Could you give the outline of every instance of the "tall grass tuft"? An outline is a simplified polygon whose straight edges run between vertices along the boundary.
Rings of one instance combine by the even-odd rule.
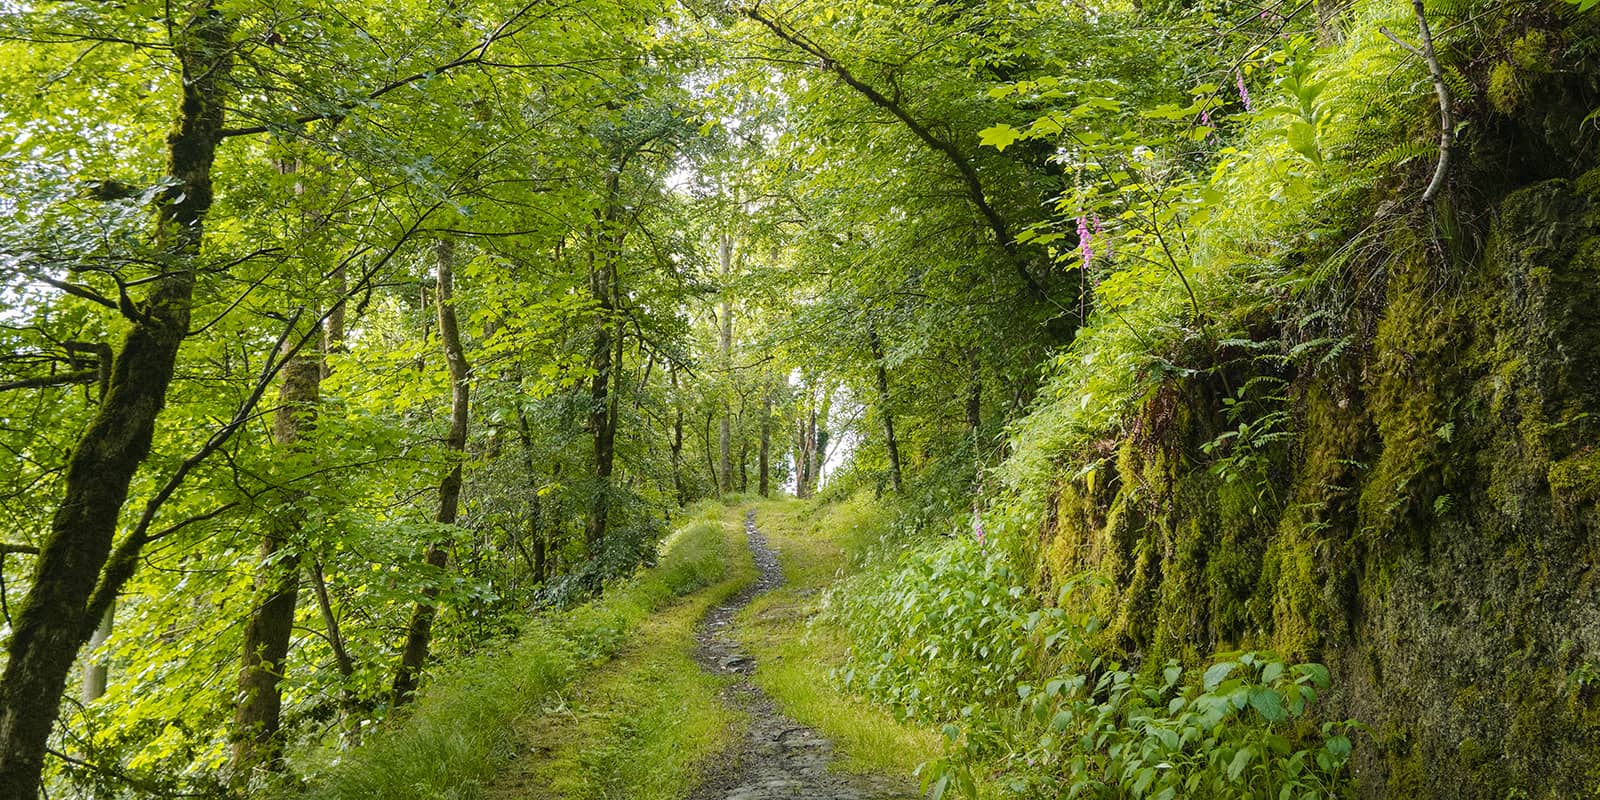
[[[302,792],[279,795],[318,800],[477,800],[485,784],[512,755],[515,723],[524,714],[537,709],[545,697],[567,685],[582,670],[611,658],[645,617],[676,598],[719,581],[729,569],[720,506],[696,510],[690,522],[666,539],[659,564],[609,589],[598,599],[568,611],[541,613],[530,620],[519,640],[477,654],[448,667],[430,684],[403,717],[392,721],[358,748],[335,759]]]

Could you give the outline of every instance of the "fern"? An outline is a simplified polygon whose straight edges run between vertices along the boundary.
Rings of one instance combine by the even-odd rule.
[[[1393,145],[1369,161],[1369,165],[1374,168],[1385,168],[1400,165],[1415,159],[1436,154],[1437,150],[1436,143],[1417,140],[1407,140]]]

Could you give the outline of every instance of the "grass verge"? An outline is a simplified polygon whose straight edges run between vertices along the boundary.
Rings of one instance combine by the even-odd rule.
[[[737,714],[719,702],[717,695],[728,679],[702,672],[693,659],[695,625],[709,609],[747,586],[757,574],[736,526],[724,524],[729,549],[727,576],[717,584],[648,619],[635,637],[611,663],[578,681],[570,695],[523,722],[518,733],[529,755],[513,765],[486,795],[493,800],[519,800],[625,798],[632,800],[668,800],[686,795],[699,775],[699,764],[720,750],[739,728]]]
[[[516,752],[519,723],[585,671],[607,661],[659,624],[650,615],[698,589],[714,585],[719,588],[680,608],[704,602],[704,597],[737,590],[741,574],[746,581],[752,567],[738,566],[749,561],[742,548],[735,550],[723,525],[721,506],[707,506],[665,542],[659,565],[607,591],[601,598],[567,612],[539,615],[517,641],[463,660],[431,683],[402,719],[397,719],[325,770],[300,797],[310,800],[477,800]]]
[[[823,507],[799,501],[767,501],[754,504],[758,526],[778,555],[787,580],[783,588],[760,597],[742,612],[737,630],[758,665],[755,680],[794,719],[815,729],[833,742],[843,770],[909,779],[918,765],[942,754],[941,736],[934,730],[900,722],[883,709],[842,691],[829,673],[844,663],[848,642],[844,630],[818,617],[825,590],[854,567],[876,543],[888,520],[872,504],[859,499]],[[742,521],[745,509],[729,510],[729,524]]]

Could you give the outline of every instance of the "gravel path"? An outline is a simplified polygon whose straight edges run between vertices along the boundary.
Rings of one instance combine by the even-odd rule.
[[[772,699],[749,679],[756,665],[738,644],[732,630],[735,615],[758,595],[781,586],[784,580],[779,562],[755,524],[755,511],[750,511],[745,520],[746,535],[761,577],[751,587],[709,612],[697,630],[696,661],[709,672],[739,676],[723,694],[723,700],[745,714],[751,722],[744,738],[707,764],[700,787],[691,794],[689,800],[913,800],[918,796],[894,781],[876,777],[847,775],[827,769],[832,757],[832,744],[813,730],[795,722],[777,709]]]

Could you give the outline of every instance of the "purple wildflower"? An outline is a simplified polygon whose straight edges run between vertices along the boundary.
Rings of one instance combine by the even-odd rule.
[[[976,541],[980,547],[984,546],[986,542],[986,537],[980,514],[976,511],[974,511],[972,519],[973,534]]]
[[[1092,230],[1094,238],[1103,240],[1105,244],[1105,251],[1104,255],[1107,259],[1114,257],[1114,246],[1111,240],[1102,238],[1104,233],[1100,219],[1097,214],[1091,212]]]
[[[1208,128],[1212,127],[1213,125],[1208,109],[1203,109],[1201,113],[1201,119],[1202,125]],[[1207,132],[1207,136],[1209,136],[1209,132]]]
[[[1241,70],[1236,73],[1236,82],[1241,100],[1247,112],[1253,111],[1251,99]]]
[[[1086,217],[1081,214],[1077,220],[1077,230],[1082,256],[1082,266],[1086,271],[1090,265],[1094,255],[1092,247],[1092,238]]]

